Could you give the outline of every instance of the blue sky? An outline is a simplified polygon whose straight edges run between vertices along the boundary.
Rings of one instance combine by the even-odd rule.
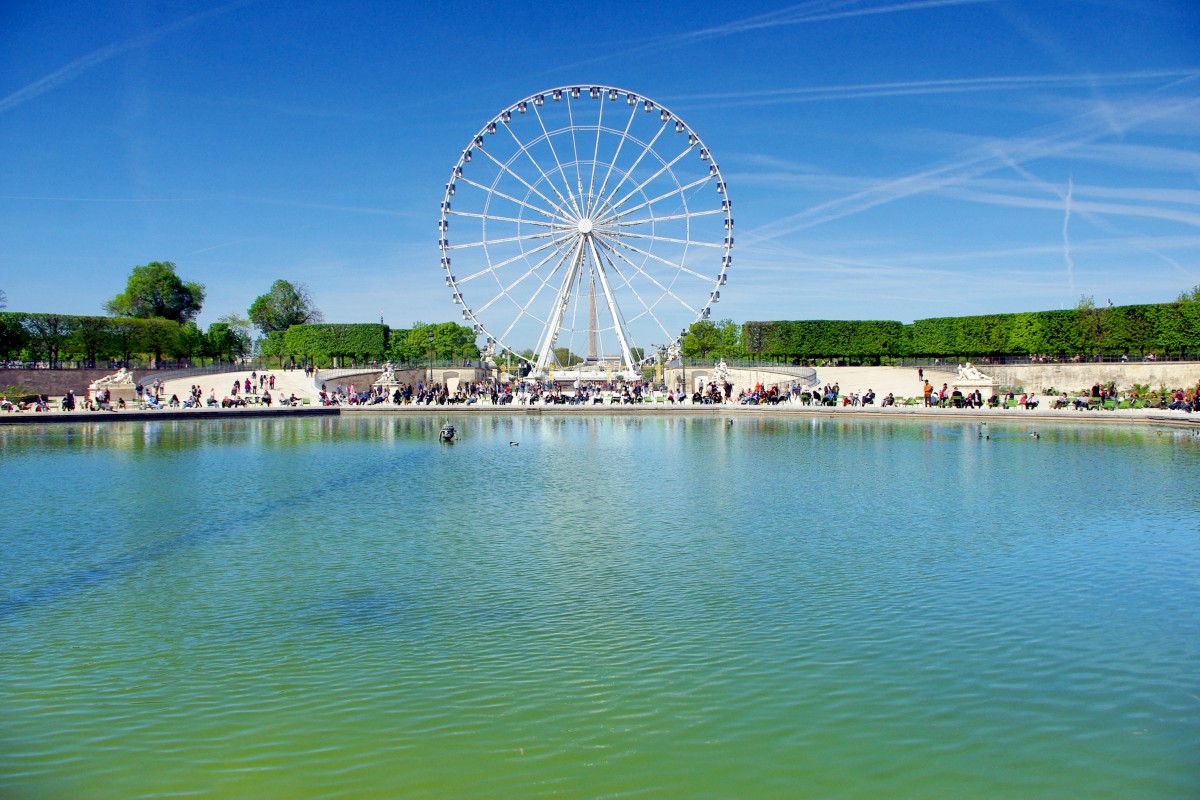
[[[394,326],[460,319],[438,268],[438,207],[453,165],[476,131],[504,107],[551,86],[594,83],[627,88],[666,105],[700,134],[721,165],[738,226],[733,265],[714,318],[753,319],[892,319],[1072,307],[1082,293],[1117,304],[1166,301],[1200,282],[1200,11],[1192,2],[1115,0],[832,0],[748,7],[738,3],[313,3],[11,2],[0,11],[0,278],[10,310],[98,313],[137,263],[174,260],[182,276],[208,286],[202,324],[245,309],[279,277],[308,284],[329,321],[385,321]]]

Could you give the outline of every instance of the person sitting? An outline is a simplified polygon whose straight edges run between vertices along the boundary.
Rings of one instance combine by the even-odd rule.
[[[148,408],[156,410],[163,408],[157,397],[152,394],[147,394],[145,402]]]
[[[0,410],[8,412],[12,412],[15,410],[14,406],[12,402],[8,400],[6,396],[0,396]]]
[[[867,393],[862,397],[861,402],[863,406],[869,405],[873,405],[876,397],[876,395],[873,390],[874,389],[869,389]]]
[[[961,391],[955,386],[950,396],[951,403],[956,408],[963,408],[963,396]]]
[[[260,404],[261,403],[269,408],[272,402],[272,398],[269,390],[264,390],[260,400]]]
[[[895,399],[893,393],[889,392],[887,396],[883,400],[880,407],[889,407],[895,405]],[[872,397],[873,400],[873,394]]]

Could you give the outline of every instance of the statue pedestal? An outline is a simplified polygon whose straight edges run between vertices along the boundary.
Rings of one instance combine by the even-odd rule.
[[[89,396],[94,402],[99,394],[105,390],[109,391],[109,402],[115,406],[119,400],[124,399],[127,406],[137,403],[137,394],[135,386],[124,384],[116,384],[112,385],[95,387],[95,386],[89,388]]]
[[[986,378],[982,380],[967,380],[959,379],[954,385],[965,395],[972,393],[978,389],[985,403],[991,397],[999,394],[1000,385],[998,381],[990,378]]]

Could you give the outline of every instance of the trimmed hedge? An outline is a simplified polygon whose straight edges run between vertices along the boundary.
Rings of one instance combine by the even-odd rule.
[[[905,324],[895,321],[807,320],[803,321],[749,322],[743,325],[743,346],[750,355],[813,358],[846,357],[857,359],[901,356],[907,354],[908,338]]]
[[[354,357],[362,361],[384,360],[390,333],[388,326],[379,323],[291,325],[284,335],[284,348],[289,355],[301,355],[320,363],[329,363],[334,358]]]
[[[767,357],[876,359],[894,357],[1004,356],[1145,353],[1184,355],[1200,353],[1200,301],[1175,303],[922,319],[910,325],[889,321],[796,321],[746,322],[743,327],[743,341],[749,353]]]

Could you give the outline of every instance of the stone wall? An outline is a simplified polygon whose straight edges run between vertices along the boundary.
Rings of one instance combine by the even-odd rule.
[[[86,395],[89,384],[103,377],[113,374],[117,370],[110,368],[91,369],[0,369],[0,389],[8,385],[28,387],[38,394],[46,394],[52,397],[65,395],[68,390],[74,390],[77,397]],[[135,381],[140,380],[144,372],[136,371],[132,373]]]
[[[994,377],[1004,386],[1018,386],[1030,391],[1041,391],[1048,388],[1070,391],[1088,389],[1098,380],[1102,385],[1113,381],[1120,390],[1136,384],[1146,384],[1156,389],[1164,384],[1170,389],[1182,387],[1195,386],[1200,379],[1200,362],[1139,362],[1135,363],[1048,364],[1010,365],[977,365],[982,372]]]
[[[785,387],[801,379],[794,375],[772,371],[769,367],[753,368],[729,367],[729,381],[733,386],[732,394],[736,396],[742,390],[751,389],[760,383],[765,387],[778,386]],[[686,371],[689,393],[697,390],[701,382],[707,384],[714,367],[710,366],[689,366]],[[664,379],[668,387],[674,388],[682,378],[682,371],[680,367],[669,367],[665,370]]]

